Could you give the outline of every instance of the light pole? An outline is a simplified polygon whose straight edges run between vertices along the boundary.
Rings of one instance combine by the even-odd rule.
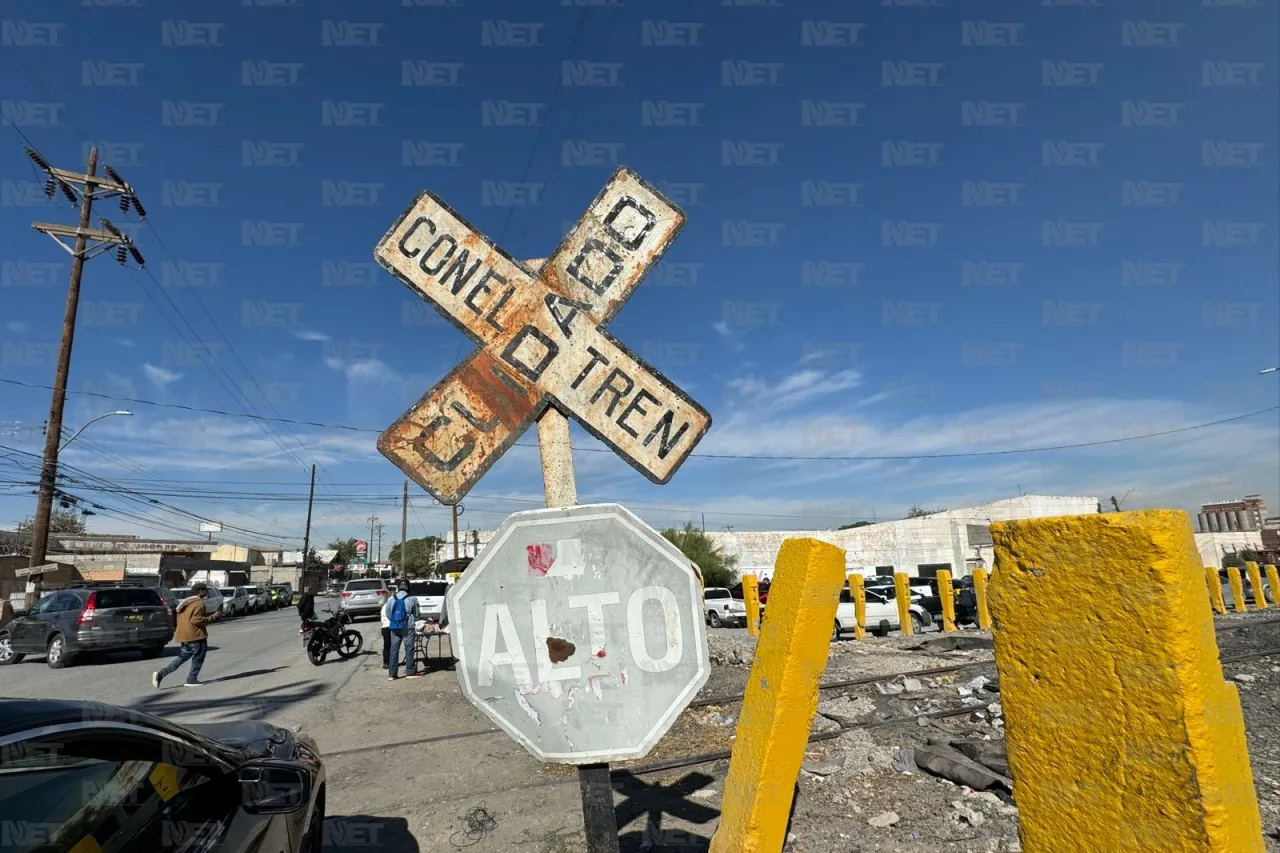
[[[96,422],[108,417],[115,416],[133,416],[132,412],[125,410],[117,410],[100,415],[88,421],[65,441],[58,450],[60,454],[73,441],[91,425]]]

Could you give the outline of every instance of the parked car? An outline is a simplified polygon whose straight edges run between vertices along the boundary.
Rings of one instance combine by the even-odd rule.
[[[254,608],[252,612],[264,612],[270,608],[270,598],[269,594],[263,585],[245,587],[252,599],[254,604]]]
[[[268,591],[275,608],[292,606],[294,593],[290,583],[272,585]]]
[[[96,702],[12,699],[0,701],[0,745],[6,757],[0,795],[0,813],[42,822],[39,842],[18,842],[14,850],[201,851],[208,853],[248,853],[252,851],[315,853],[323,844],[327,776],[313,738],[257,720],[178,725],[156,717]]]
[[[758,582],[757,590],[758,592],[758,600],[764,605],[767,601],[771,582],[766,580]],[[742,582],[739,582],[729,589],[733,598],[739,600],[744,600],[745,596],[744,588]]]
[[[220,596],[223,600],[222,607],[223,616],[234,616],[247,614],[250,610],[250,596],[245,587],[229,587],[219,589]]]
[[[417,600],[420,614],[425,618],[432,618],[438,620],[444,608],[445,597],[450,584],[442,580],[410,580],[409,585],[409,595]]]
[[[77,587],[49,592],[27,613],[14,619],[0,633],[0,665],[19,663],[26,655],[44,655],[50,668],[61,668],[72,663],[77,656],[92,652],[141,651],[145,658],[157,658],[174,635],[167,606],[155,587],[119,585],[93,588]]]
[[[215,613],[223,608],[223,597],[221,591],[214,587],[208,587],[204,602],[206,613],[211,614]],[[183,600],[193,595],[193,590],[189,587],[171,589],[177,600],[178,605]]]
[[[360,579],[347,581],[341,593],[340,611],[345,611],[352,620],[363,616],[378,617],[387,598],[389,591],[385,580],[378,578],[373,579]]]
[[[865,591],[865,621],[867,630],[879,636],[885,636],[890,630],[900,629],[896,600],[892,590],[870,589]],[[841,592],[831,640],[838,640],[842,632],[853,632],[856,625],[855,605],[847,585]],[[909,607],[909,616],[914,631],[918,631],[932,623],[932,618],[925,608],[913,600]]]
[[[1242,566],[1240,572],[1242,584],[1242,593],[1246,604],[1256,605],[1256,599],[1249,574]],[[1219,572],[1219,578],[1223,588],[1224,600],[1230,610],[1232,606],[1232,592],[1227,570],[1223,567]],[[1274,591],[1270,589],[1270,584],[1263,578],[1263,592],[1266,602],[1272,605],[1276,604]]]
[[[746,604],[741,600],[734,598],[730,589],[726,588],[708,587],[703,590],[704,606],[707,624],[715,629],[724,624],[745,626],[747,621]]]

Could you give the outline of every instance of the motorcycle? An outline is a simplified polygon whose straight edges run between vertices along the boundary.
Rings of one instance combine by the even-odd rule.
[[[322,621],[305,623],[302,627],[304,634],[304,643],[308,658],[313,665],[322,665],[330,652],[336,652],[342,660],[350,659],[360,653],[363,643],[363,638],[359,631],[343,628],[353,620],[344,610]],[[323,609],[327,612],[332,613],[326,605]]]

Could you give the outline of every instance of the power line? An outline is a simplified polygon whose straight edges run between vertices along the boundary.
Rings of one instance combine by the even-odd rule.
[[[1085,442],[1037,447],[1000,450],[929,454],[793,456],[789,455],[692,453],[692,457],[708,459],[773,461],[905,461],[931,459],[973,458],[1047,452],[1087,448],[1155,438],[1213,427],[1250,418],[1280,409],[1280,406],[1271,406],[1248,413],[1173,429],[1123,437]],[[234,417],[254,418],[329,429],[381,434],[383,430],[347,425],[262,416],[168,403],[68,389],[68,393],[73,393],[124,402]],[[0,383],[43,389],[53,387],[4,378],[0,378]],[[574,451],[613,453],[611,448],[576,447]],[[513,446],[535,448],[537,444],[517,443]]]

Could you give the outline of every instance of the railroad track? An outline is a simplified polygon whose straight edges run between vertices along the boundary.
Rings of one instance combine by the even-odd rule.
[[[994,667],[994,661],[971,661],[950,666],[923,669],[819,683],[819,692],[871,684],[891,682],[901,677],[924,677],[947,674],[984,667]],[[841,726],[837,729],[811,734],[808,742],[812,743],[837,737],[851,729],[873,728],[905,723],[916,723],[920,717],[942,719],[971,713],[977,706],[966,705],[944,710]],[[391,748],[447,742],[501,733],[498,728],[489,728],[338,750],[326,753],[327,757],[351,755]],[[679,759],[671,759],[625,768],[615,768],[615,775],[642,775],[725,760],[730,757],[730,751],[718,751]],[[1224,665],[1280,655],[1280,646],[1219,658]],[[1215,627],[1215,632],[1221,634],[1261,626],[1280,623],[1280,618],[1269,618]],[[689,707],[703,707],[741,702],[746,694],[732,694],[705,698],[690,703]]]

